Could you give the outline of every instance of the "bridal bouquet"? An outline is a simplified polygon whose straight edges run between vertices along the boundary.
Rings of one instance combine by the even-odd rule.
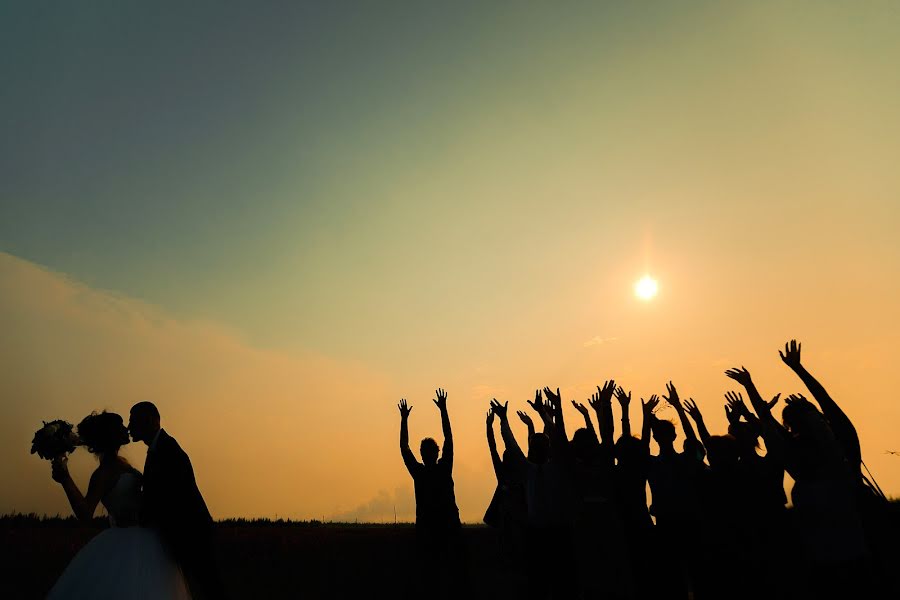
[[[55,420],[50,422],[44,422],[43,427],[36,432],[32,441],[31,454],[37,453],[41,458],[51,460],[63,457],[67,454],[73,452],[80,443],[72,424],[62,420]]]

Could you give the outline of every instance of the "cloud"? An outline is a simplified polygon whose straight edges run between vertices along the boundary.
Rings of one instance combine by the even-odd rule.
[[[410,486],[398,486],[392,494],[385,490],[380,490],[374,497],[351,510],[337,513],[330,518],[334,521],[347,522],[361,521],[368,522],[403,521],[401,522],[415,521],[415,499]]]
[[[0,423],[1,480],[17,482],[0,493],[0,512],[33,511],[53,514],[70,512],[65,496],[50,479],[48,466],[28,452],[31,436],[44,419],[63,418],[75,423],[94,410],[108,409],[125,415],[133,403],[150,398],[161,408],[164,426],[189,452],[203,493],[215,517],[280,515],[307,518],[325,515],[347,499],[364,498],[397,469],[394,438],[376,439],[366,433],[394,426],[394,413],[382,410],[392,397],[387,376],[363,364],[305,351],[287,353],[248,345],[236,331],[215,322],[177,319],[158,307],[123,294],[94,289],[63,274],[0,252],[0,321],[5,326],[0,341],[0,395],[3,413]],[[83,489],[96,462],[80,450],[71,459],[73,474]],[[137,467],[143,468],[145,446],[131,443],[122,453]]]

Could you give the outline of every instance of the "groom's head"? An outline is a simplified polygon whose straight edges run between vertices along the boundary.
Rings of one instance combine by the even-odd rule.
[[[144,401],[136,404],[131,408],[128,429],[134,441],[142,441],[149,444],[160,428],[160,415],[158,410],[154,404],[148,401]]]

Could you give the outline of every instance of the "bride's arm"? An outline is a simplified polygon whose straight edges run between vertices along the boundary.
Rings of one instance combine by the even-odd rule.
[[[94,513],[101,499],[109,490],[114,481],[114,471],[103,466],[99,467],[92,475],[89,485],[87,495],[83,496],[80,490],[71,477],[65,462],[54,461],[52,465],[52,478],[62,485],[75,515],[80,520],[90,520]]]

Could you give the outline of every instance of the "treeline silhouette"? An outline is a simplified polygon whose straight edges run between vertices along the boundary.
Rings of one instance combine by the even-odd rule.
[[[781,398],[763,399],[748,370],[740,366],[724,373],[743,389],[726,393],[723,407],[729,423],[726,432],[711,434],[694,399],[683,400],[670,380],[663,395],[640,400],[642,419],[640,435],[633,435],[630,420],[631,393],[609,379],[584,404],[571,401],[585,422],[568,436],[561,393],[545,387],[527,402],[533,414],[515,411],[529,430],[524,451],[511,430],[508,402],[491,401],[486,417],[486,439],[498,485],[483,520],[498,532],[499,562],[515,598],[747,599],[756,598],[857,598],[900,597],[892,567],[898,556],[896,512],[871,477],[864,475],[858,433],[848,417],[801,362],[801,345],[792,339],[778,355],[805,384],[813,400],[796,393],[785,398],[780,422],[771,412]],[[413,408],[401,399],[400,451],[415,484],[417,523],[416,569],[407,577],[416,597],[460,598],[473,592],[467,578],[467,548],[462,544],[452,476],[453,447],[446,392],[438,389],[435,403],[441,413],[444,437],[443,455],[431,437],[421,441],[422,463],[409,450],[407,421]],[[662,402],[674,409],[685,438],[682,448],[675,448],[676,425],[655,415]],[[788,511],[783,474],[793,477],[792,509]],[[500,453],[494,429],[498,422],[504,449]],[[658,454],[651,454],[650,438],[658,444]],[[620,409],[616,419],[613,398]]]

